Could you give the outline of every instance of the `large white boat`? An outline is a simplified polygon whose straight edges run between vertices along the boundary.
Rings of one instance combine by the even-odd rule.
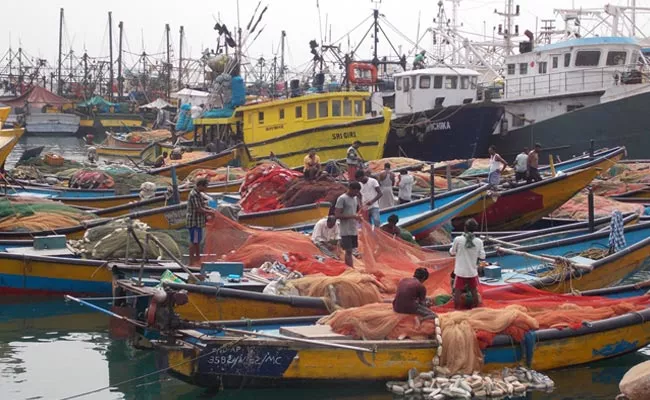
[[[71,100],[58,96],[44,88],[38,86],[34,86],[20,96],[12,99],[3,100],[4,103],[12,107],[15,113],[20,113],[24,119],[26,131],[29,134],[62,135],[74,135],[79,129],[80,117],[72,113],[62,112],[65,107],[71,108],[73,103]]]
[[[69,113],[35,112],[26,116],[25,120],[26,124],[25,126],[27,133],[32,134],[73,135],[79,130],[80,117],[74,114]]]

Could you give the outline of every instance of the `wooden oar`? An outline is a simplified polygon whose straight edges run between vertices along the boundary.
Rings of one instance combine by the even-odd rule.
[[[230,328],[220,328],[223,332],[230,333],[255,336],[275,339],[291,341],[322,346],[363,352],[372,353],[376,351],[371,349],[360,347],[328,342],[310,339],[297,338],[280,335],[276,335],[258,332],[249,331]]]
[[[593,271],[593,266],[577,263],[576,263],[564,257],[549,257],[541,256],[525,252],[501,247],[497,247],[495,250],[498,252],[502,252],[508,254],[520,256],[540,261],[547,263],[554,263],[557,261],[562,261],[567,263],[576,269],[580,269],[588,271]]]

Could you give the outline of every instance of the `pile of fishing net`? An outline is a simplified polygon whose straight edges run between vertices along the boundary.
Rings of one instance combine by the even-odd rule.
[[[185,179],[186,182],[195,182],[199,179],[206,178],[212,183],[237,181],[242,179],[246,176],[246,172],[244,169],[237,167],[223,167],[216,169],[197,169],[192,171]]]
[[[489,346],[498,334],[508,335],[518,342],[522,342],[527,332],[532,330],[553,328],[564,329],[579,329],[584,322],[591,322],[645,309],[650,305],[649,295],[620,299],[611,299],[594,296],[577,296],[556,294],[539,290],[523,284],[514,284],[482,291],[482,307],[467,311],[455,311],[452,304],[431,308],[439,316],[443,349],[440,363],[454,373],[468,373],[482,369],[483,361],[481,350]],[[421,320],[418,316],[394,313],[391,304],[376,303],[356,308],[340,310],[320,320],[320,323],[330,325],[334,332],[368,340],[393,339],[424,339],[437,337],[434,320]]]
[[[382,172],[386,163],[390,164],[392,170],[405,168],[410,169],[417,169],[424,168],[429,169],[428,165],[425,162],[415,159],[403,157],[390,157],[377,160],[372,160],[367,163],[369,169],[373,174]]]
[[[11,176],[12,176],[18,179],[39,179],[45,176],[54,176],[65,171],[71,170],[75,171],[83,167],[83,164],[75,161],[64,159],[62,165],[51,165],[45,162],[45,160],[42,156],[41,158],[32,158],[19,162],[11,172]],[[73,173],[65,173],[66,177]]]
[[[178,160],[174,160],[169,157],[165,159],[165,165],[175,165],[188,162],[193,161],[211,156],[215,154],[202,151],[186,151],[182,153],[182,158]]]
[[[578,220],[587,220],[589,211],[588,204],[588,195],[586,191],[581,191],[563,205],[549,215],[554,218],[558,218]],[[621,202],[604,197],[594,195],[594,213],[596,218],[605,217],[609,216],[616,210],[625,213],[636,213],[643,216],[645,210],[642,204],[627,203]]]
[[[301,177],[301,173],[283,167],[275,163],[262,163],[247,172],[240,190],[241,197],[240,204],[245,212],[250,212],[267,211],[282,208],[282,205],[279,199],[286,191],[289,184],[293,181]]]
[[[85,212],[73,207],[67,206],[61,203],[46,199],[20,196],[22,197],[4,198],[0,199],[0,231],[5,232],[37,232],[70,227],[77,226],[97,217],[95,215]]]
[[[420,192],[429,193],[431,188],[430,177],[430,172],[412,171],[408,173],[415,178],[415,183],[413,187],[413,192]],[[437,175],[434,175],[434,186],[436,190],[447,190],[449,185],[446,177]],[[451,188],[454,189],[466,187],[472,184],[471,183],[461,179],[455,178],[451,178]],[[397,183],[399,178],[396,178]]]
[[[123,218],[111,222],[107,224],[89,229],[85,232],[83,239],[70,241],[70,245],[77,254],[85,258],[101,260],[133,258],[142,258],[142,251],[135,239],[134,235],[142,246],[144,246],[147,232],[155,237],[179,259],[182,255],[181,251],[175,239],[163,232],[151,232],[149,226],[137,220]],[[165,259],[169,258],[157,244],[150,240],[147,246],[147,259]],[[132,233],[129,232],[129,226],[132,226]]]
[[[607,171],[607,173],[603,174],[605,178],[617,178],[618,181],[628,183],[634,183],[650,185],[650,163],[646,162],[632,162],[628,163],[620,163],[616,164]]]
[[[143,173],[130,167],[122,165],[108,165],[100,168],[99,170],[109,175],[114,181],[116,185],[123,185],[133,189],[140,188],[141,185],[146,182],[151,182],[155,184],[159,187],[163,187],[172,186],[171,178],[158,175],[152,175],[145,173]]]
[[[204,254],[211,254],[202,261],[235,261],[244,263],[246,268],[256,268],[267,262],[277,262],[305,275],[320,274],[336,277],[346,271],[346,265],[341,261],[343,253],[339,253],[339,260],[326,257],[311,241],[309,237],[300,233],[289,231],[271,231],[255,229],[241,225],[217,213],[206,225]],[[415,269],[419,267],[429,267],[430,279],[424,284],[430,293],[450,293],[450,276],[455,261],[446,253],[425,250],[390,235],[380,230],[374,230],[365,221],[359,234],[359,256],[353,261],[355,270],[373,275],[381,285],[383,293],[387,295],[394,294],[398,283],[401,279],[412,276]]]
[[[72,188],[85,189],[111,189],[116,184],[110,175],[98,170],[80,169],[73,174],[70,178],[68,187]]]
[[[618,176],[607,180],[597,179],[592,180],[592,187],[596,195],[608,197],[617,196],[632,191],[648,188],[648,184],[638,183],[629,183],[622,181]]]
[[[471,167],[466,170],[460,174],[460,177],[467,178],[487,176],[489,172],[489,167],[490,159],[474,159]],[[504,175],[509,175],[513,174],[513,170],[511,167],[507,167],[503,174]]]
[[[124,139],[129,142],[134,143],[148,143],[152,142],[163,141],[171,138],[172,136],[170,131],[165,129],[157,129],[159,130],[141,131],[134,131],[129,133],[125,135]]]
[[[331,176],[322,176],[315,180],[295,179],[288,184],[285,191],[278,199],[282,206],[289,207],[312,204],[323,202],[328,202],[334,206],[339,196],[346,192],[347,188],[342,183],[335,181]]]

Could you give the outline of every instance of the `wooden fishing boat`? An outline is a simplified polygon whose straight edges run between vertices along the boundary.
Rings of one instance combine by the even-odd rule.
[[[12,128],[10,129],[0,129],[0,165],[4,165],[5,161],[26,130],[22,128]]]
[[[559,207],[584,188],[599,174],[600,169],[596,167],[590,167],[583,170],[576,171],[535,182],[499,192],[495,201],[492,205],[484,206],[481,202],[477,203],[463,211],[453,222],[456,229],[461,231],[465,220],[471,217],[486,225],[488,230],[492,231],[499,230],[512,230],[526,227],[546,216]]]
[[[300,342],[301,328],[313,326],[318,318],[306,317],[289,318],[196,324],[195,328],[176,331],[176,341],[156,344],[164,367],[169,367],[174,376],[191,384],[208,387],[238,388],[245,384],[248,388],[302,385],[330,385],[334,382],[343,384],[389,380],[405,380],[411,367],[421,371],[430,371],[438,343],[434,340],[355,340],[329,331],[323,326],[313,343]],[[483,352],[485,362],[484,372],[522,365],[541,371],[589,363],[635,351],[650,344],[650,308],[639,312],[633,312],[614,317],[592,322],[577,329],[542,329],[528,332],[520,343],[506,335],[498,335]],[[235,329],[234,333],[224,333],[229,329]],[[251,336],[244,336],[240,333],[250,332]]]
[[[246,148],[241,144],[223,152],[214,154],[210,153],[203,157],[187,161],[179,160],[175,160],[167,161],[172,163],[175,168],[178,179],[184,179],[193,171],[197,169],[214,169],[233,164],[241,165],[247,162],[248,155]],[[159,168],[154,168],[147,171],[150,174],[154,175],[171,176],[172,165],[167,165]]]
[[[355,141],[361,141],[360,153],[367,160],[382,158],[384,146],[390,125],[391,117],[391,109],[385,108],[379,116],[367,116],[371,111],[365,107],[371,93],[353,92],[331,92],[329,93],[318,93],[281,100],[275,100],[237,107],[229,117],[211,118],[207,112],[202,118],[193,120],[196,134],[202,136],[204,146],[214,137],[226,135],[234,138],[241,137],[250,152],[252,163],[267,158],[272,153],[289,167],[297,167],[303,164],[303,158],[311,148],[316,148],[321,160],[334,160],[344,158],[348,147]]]
[[[615,201],[634,203],[640,203],[645,204],[650,203],[650,186],[645,188],[636,190],[628,192],[612,197]]]

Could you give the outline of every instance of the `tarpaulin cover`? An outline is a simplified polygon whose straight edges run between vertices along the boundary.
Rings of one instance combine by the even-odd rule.
[[[29,91],[18,97],[10,100],[3,100],[3,103],[9,106],[16,107],[23,107],[26,100],[31,106],[42,107],[46,105],[59,106],[72,103],[72,101],[63,97],[61,97],[39,86],[35,86],[29,90]]]

